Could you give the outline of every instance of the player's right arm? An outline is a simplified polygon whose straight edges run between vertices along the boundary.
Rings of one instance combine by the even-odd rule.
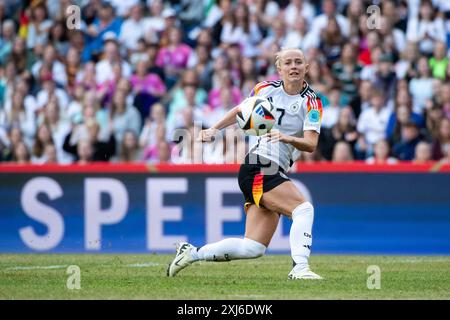
[[[198,140],[203,142],[210,141],[213,136],[217,133],[217,131],[225,128],[231,125],[236,123],[236,115],[240,109],[239,105],[227,112],[224,117],[215,124],[215,125],[208,129],[200,131],[199,135]],[[259,94],[262,89],[270,85],[265,81],[259,83],[255,86],[251,92],[248,97],[251,97]]]
[[[236,123],[236,115],[240,109],[239,105],[233,108],[226,113],[225,116],[209,129],[201,130],[199,134],[198,140],[203,142],[210,141],[211,141],[211,137],[213,137],[217,132],[217,131],[225,128],[231,125]]]

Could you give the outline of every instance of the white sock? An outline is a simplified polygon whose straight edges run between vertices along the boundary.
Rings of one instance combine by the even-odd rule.
[[[208,244],[192,251],[192,256],[194,260],[219,261],[226,261],[240,259],[250,259],[262,256],[265,252],[266,246],[256,241],[246,238],[242,239],[234,238],[228,238],[212,244]]]
[[[305,202],[295,208],[292,214],[293,222],[290,231],[290,238],[291,256],[295,263],[297,268],[302,269],[308,267],[308,259],[310,255],[312,240],[312,229],[314,217],[314,208],[310,202]]]

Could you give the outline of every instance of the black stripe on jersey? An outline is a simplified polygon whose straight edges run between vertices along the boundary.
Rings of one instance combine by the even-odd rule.
[[[265,81],[260,84],[266,84],[267,84],[276,88],[280,87],[282,84],[282,80],[276,80],[274,81]],[[258,86],[259,84],[255,85]]]
[[[316,100],[318,99],[314,91],[312,90],[305,92],[305,96],[311,97],[310,98],[315,101],[312,101],[311,103],[312,109],[318,109]]]
[[[283,83],[282,80],[277,80],[273,81],[268,81],[266,82],[275,87],[280,87],[282,84]]]
[[[306,81],[304,82],[305,86],[300,93],[301,97],[304,98],[304,97],[307,92],[311,92],[315,93],[314,92],[307,82]]]
[[[271,86],[275,88],[279,88],[282,84],[282,80],[277,80],[275,81],[265,81],[257,83],[253,89],[250,95],[251,97],[253,93],[253,97],[254,96],[258,94],[260,90],[269,86]]]

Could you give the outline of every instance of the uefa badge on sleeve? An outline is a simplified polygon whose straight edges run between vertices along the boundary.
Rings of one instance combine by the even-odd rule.
[[[320,114],[318,110],[311,110],[308,115],[309,122],[314,123],[315,123],[319,122],[320,118]]]

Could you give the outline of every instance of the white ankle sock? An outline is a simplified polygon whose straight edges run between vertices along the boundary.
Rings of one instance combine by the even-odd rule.
[[[256,241],[246,238],[242,239],[234,238],[228,238],[215,243],[205,245],[192,252],[192,256],[194,260],[219,261],[226,261],[240,259],[248,259],[260,257],[265,253],[266,246]]]
[[[310,253],[312,242],[312,229],[314,217],[314,208],[310,202],[305,202],[295,208],[292,214],[293,222],[290,231],[290,238],[291,256],[297,266],[295,267],[302,269],[308,267],[308,260]]]

